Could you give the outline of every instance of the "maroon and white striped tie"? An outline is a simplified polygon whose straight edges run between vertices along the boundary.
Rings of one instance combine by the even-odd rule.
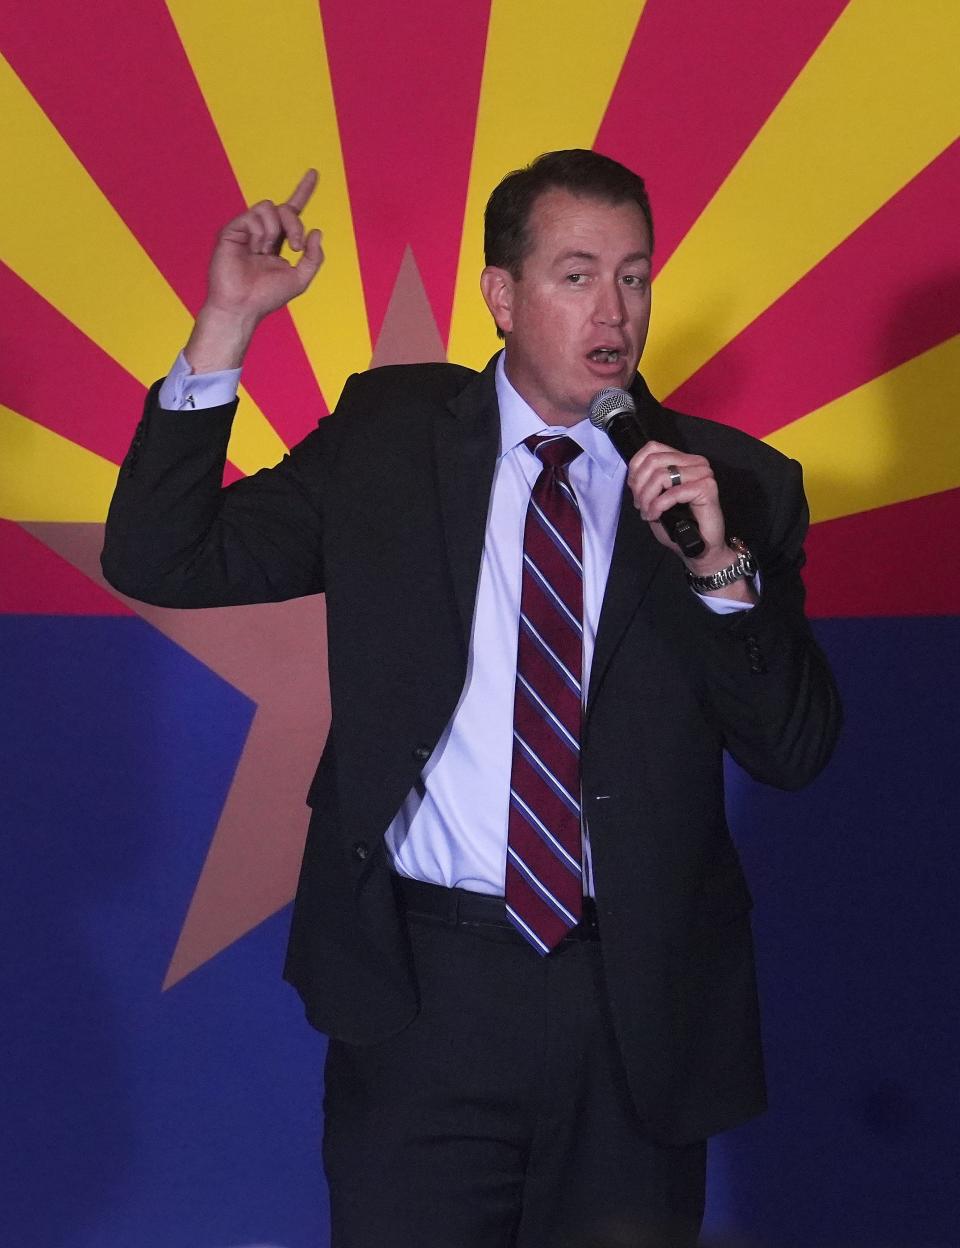
[[[580,782],[581,681],[583,634],[582,575],[582,528],[578,504],[566,474],[566,465],[582,451],[578,444],[563,435],[532,435],[524,443],[544,465],[534,485],[525,520],[506,873],[506,910],[511,921],[541,954],[549,953],[581,918],[583,893]]]

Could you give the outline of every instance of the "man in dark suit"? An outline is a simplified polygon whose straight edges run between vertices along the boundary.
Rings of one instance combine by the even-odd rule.
[[[219,490],[239,367],[258,320],[306,289],[322,262],[318,232],[305,235],[299,219],[316,179],[309,173],[286,204],[260,203],[223,229],[211,264],[209,297],[178,366],[150,392],[109,516],[103,569],[118,589],[161,605],[200,606],[273,600],[326,591],[333,726],[308,797],[312,812],[286,966],[314,1025],[328,1033],[325,1154],[336,1246],[693,1245],[703,1213],[704,1140],[764,1106],[747,889],[723,814],[723,750],[759,779],[790,789],[809,781],[827,761],[840,722],[835,686],[803,615],[802,544],[807,518],[798,466],[742,433],[662,409],[635,373],[648,330],[653,226],[642,180],[594,152],[552,153],[505,179],[488,204],[482,293],[506,345],[481,375],[450,364],[381,369],[350,379],[335,411],[276,467]],[[585,415],[594,393],[608,386],[630,388],[651,437],[627,466]],[[705,543],[697,557],[684,557],[659,520],[675,504],[688,505]],[[283,237],[304,254],[295,268],[277,255]]]

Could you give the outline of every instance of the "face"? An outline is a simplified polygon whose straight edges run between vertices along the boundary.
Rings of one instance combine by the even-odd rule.
[[[593,396],[604,387],[628,388],[644,348],[650,315],[651,248],[648,227],[639,206],[632,203],[613,205],[556,189],[542,193],[532,207],[528,228],[531,245],[518,279],[500,268],[486,268],[480,282],[488,307],[505,336],[506,371],[511,383],[547,424],[569,426],[583,419]]]

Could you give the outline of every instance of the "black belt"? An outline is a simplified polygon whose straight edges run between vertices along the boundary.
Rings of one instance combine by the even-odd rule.
[[[402,908],[409,917],[427,918],[454,927],[495,927],[508,930],[522,942],[527,943],[507,916],[504,897],[473,892],[457,888],[448,888],[396,875],[395,879]],[[584,897],[581,921],[566,934],[564,941],[599,941],[599,929],[595,901],[589,897]]]

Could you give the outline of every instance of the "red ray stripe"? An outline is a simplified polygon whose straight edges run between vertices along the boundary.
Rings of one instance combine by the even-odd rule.
[[[117,464],[124,458],[136,423],[143,408],[144,387],[0,261],[0,303],[8,313],[4,320],[3,350],[0,354],[0,402],[22,415]],[[228,483],[243,475],[229,462],[225,465],[224,482]]]
[[[647,181],[654,213],[657,267],[667,260],[845,6],[847,0],[808,0],[795,4],[776,4],[761,0],[648,0],[594,147],[639,171]]]
[[[9,269],[0,262],[0,303],[5,309],[2,352],[0,356],[0,402],[32,420],[117,464],[123,459],[143,407],[144,387]]]
[[[134,615],[133,611],[118,599],[91,581],[17,524],[0,520],[0,613],[94,615]]]
[[[400,6],[391,0],[323,0],[322,13],[372,337],[376,341],[407,244],[412,248],[442,339],[448,333],[489,14],[489,0],[462,0],[455,5],[433,0]]]
[[[764,436],[960,332],[960,282],[955,233],[960,214],[960,139],[917,176],[671,396],[671,404]]]
[[[815,525],[811,528],[806,545],[808,561],[804,576],[808,591],[808,611],[818,617],[960,615],[960,590],[955,572],[960,565],[960,488]]]
[[[210,250],[219,226],[244,209],[241,194],[166,7],[155,0],[108,0],[91,6],[65,5],[56,0],[33,0],[30,6],[8,6],[0,12],[0,45],[21,79],[188,308],[195,313],[203,301]],[[324,414],[316,384],[287,311],[272,317],[260,327],[245,366],[244,383],[286,442],[296,441]],[[285,196],[292,188],[263,188],[263,196]],[[130,308],[130,313],[149,320],[149,308]],[[182,343],[169,343],[171,361]]]

